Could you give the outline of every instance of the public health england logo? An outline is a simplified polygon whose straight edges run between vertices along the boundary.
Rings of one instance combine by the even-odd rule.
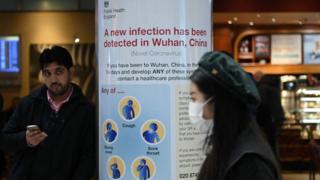
[[[109,7],[109,1],[104,1],[104,7],[107,8]]]

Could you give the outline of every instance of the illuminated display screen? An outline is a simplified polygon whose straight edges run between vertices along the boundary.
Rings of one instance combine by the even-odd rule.
[[[12,72],[12,73],[21,71],[20,70],[19,61],[19,37],[17,36],[8,36],[2,37],[4,36],[0,36],[0,72],[8,72],[8,73]]]
[[[320,64],[320,34],[305,34],[304,37],[304,63],[307,64]]]

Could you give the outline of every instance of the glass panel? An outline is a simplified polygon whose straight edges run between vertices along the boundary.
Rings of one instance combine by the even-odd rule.
[[[18,4],[18,0],[0,0],[0,8],[1,12],[3,9],[4,11],[11,10],[17,10]]]
[[[95,8],[95,0],[80,0],[80,10],[94,10]]]

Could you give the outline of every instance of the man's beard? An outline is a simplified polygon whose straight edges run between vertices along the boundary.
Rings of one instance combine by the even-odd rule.
[[[69,88],[69,84],[68,84],[64,86],[62,84],[58,83],[52,83],[50,86],[50,88],[48,88],[49,91],[52,96],[59,96],[63,95],[68,92]],[[59,86],[56,91],[51,89],[51,86],[54,86],[52,85]]]

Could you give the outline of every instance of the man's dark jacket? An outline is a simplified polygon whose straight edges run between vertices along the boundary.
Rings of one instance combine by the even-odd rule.
[[[51,109],[47,99],[47,88],[44,86],[36,90],[29,95],[23,98],[7,124],[2,130],[1,143],[2,149],[15,152],[15,162],[8,179],[13,180],[89,180],[93,174],[95,163],[95,111],[94,107],[84,96],[78,86],[73,84],[73,92],[68,102],[62,105],[61,109],[57,113]],[[43,132],[48,133],[48,137],[36,147],[31,147],[26,144],[26,125],[37,124]]]
[[[278,156],[278,137],[280,133],[283,122],[285,118],[284,112],[281,103],[281,92],[279,88],[273,86],[267,82],[261,80],[261,82],[257,84],[258,90],[262,100],[260,106],[258,107],[256,117],[257,115],[257,120],[258,124],[264,132],[271,147],[275,154]]]

